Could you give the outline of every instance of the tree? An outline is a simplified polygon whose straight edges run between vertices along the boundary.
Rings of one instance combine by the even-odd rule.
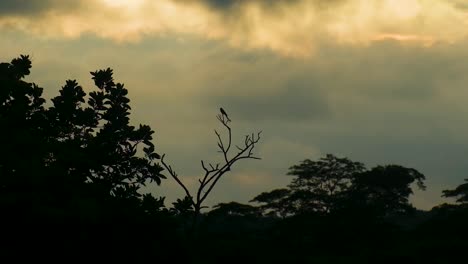
[[[32,64],[28,56],[21,56],[8,63],[0,63],[0,138],[0,207],[4,220],[11,223],[9,229],[19,237],[19,232],[24,232],[29,237],[67,237],[74,245],[86,237],[93,237],[88,242],[98,243],[98,236],[109,244],[120,247],[130,246],[129,242],[137,236],[127,225],[154,218],[157,211],[161,211],[164,203],[162,198],[156,199],[149,194],[141,195],[141,187],[150,182],[161,183],[163,169],[158,163],[159,157],[152,142],[153,131],[146,125],[141,125],[137,128],[129,124],[130,109],[127,89],[122,84],[114,82],[112,69],[107,69],[90,72],[98,91],[91,92],[88,98],[80,85],[74,80],[67,80],[57,96],[52,99],[52,105],[46,108],[41,89],[38,85],[23,80],[29,73]],[[59,231],[63,222],[70,225],[66,232]],[[37,236],[31,235],[40,232],[48,232]],[[101,229],[93,229],[104,223]],[[145,245],[134,241],[134,245]],[[58,231],[52,235],[52,230]]]
[[[264,215],[285,217],[294,213],[296,209],[290,202],[289,198],[291,194],[291,190],[284,188],[280,189],[276,189],[269,192],[264,192],[258,195],[249,202],[261,203],[260,208]]]
[[[250,205],[238,203],[236,202],[231,202],[227,203],[220,203],[212,207],[215,208],[209,212],[210,215],[223,216],[258,216],[259,212],[258,208]]]
[[[43,167],[43,160],[46,156],[45,139],[45,134],[47,129],[45,112],[44,107],[45,100],[41,97],[43,89],[33,83],[28,83],[22,80],[26,76],[30,73],[31,63],[28,56],[23,56],[14,59],[9,63],[0,63],[0,70],[0,145],[2,146],[0,150],[0,192],[4,198],[1,205],[8,206],[8,201],[14,201],[27,200],[26,196],[28,196],[34,189],[31,185],[33,181],[33,176],[41,172]]]
[[[64,177],[81,184],[87,183],[116,198],[141,199],[141,194],[137,191],[148,182],[155,181],[158,185],[164,177],[161,173],[163,169],[156,161],[159,157],[151,140],[154,132],[148,125],[140,125],[137,129],[129,124],[129,104],[128,93],[123,84],[114,83],[112,69],[90,72],[99,91],[91,92],[88,101],[88,107],[82,107],[86,95],[81,87],[75,80],[68,80],[60,91],[60,95],[52,99],[53,106],[49,108],[46,114],[49,125],[48,141],[50,146],[46,162],[48,167],[59,177]],[[142,151],[143,156],[139,155],[138,150]]]
[[[245,136],[242,147],[235,145],[238,151],[232,156],[230,152],[232,148],[232,131],[229,125],[231,121],[227,116],[226,112],[223,110],[222,114],[217,115],[217,119],[227,131],[227,141],[223,140],[220,133],[215,129],[215,133],[218,139],[218,144],[219,152],[222,153],[223,162],[214,165],[211,163],[206,164],[202,159],[201,164],[205,174],[197,181],[200,183],[195,195],[192,194],[179,177],[177,173],[164,160],[165,155],[162,155],[161,162],[171,176],[184,191],[186,195],[186,199],[190,200],[192,205],[194,214],[193,220],[194,226],[203,208],[204,208],[203,203],[206,199],[222,176],[229,172],[234,164],[243,159],[261,159],[258,157],[254,156],[253,151],[260,139],[261,131],[256,134],[253,133]]]
[[[464,204],[468,204],[468,179],[464,179],[466,183],[460,185],[454,189],[452,190],[444,190],[443,193],[443,197],[454,198],[456,198],[457,203]]]
[[[367,210],[372,210],[376,215],[384,216],[399,213],[404,213],[414,209],[409,202],[409,196],[414,193],[411,186],[414,182],[420,190],[426,190],[424,184],[425,176],[415,169],[405,167],[397,165],[387,165],[385,166],[377,166],[358,175],[353,180],[352,192],[350,198],[355,205],[358,203]]]
[[[299,164],[291,167],[288,175],[296,176],[292,180],[287,189],[279,189],[263,193],[254,198],[251,202],[256,202],[262,204],[260,208],[269,215],[278,215],[283,217],[306,213],[312,213],[320,215],[341,214],[367,215],[382,216],[406,212],[413,209],[408,200],[413,191],[411,185],[416,182],[418,188],[425,190],[424,182],[425,176],[416,170],[396,165],[378,166],[369,170],[360,162],[354,162],[346,158],[339,158],[330,154],[316,161],[306,159]]]
[[[299,212],[314,212],[327,214],[336,209],[338,205],[345,197],[350,188],[354,178],[357,174],[362,173],[365,169],[364,165],[359,162],[354,162],[346,158],[339,158],[328,153],[326,156],[316,161],[306,159],[299,164],[291,167],[287,175],[292,175],[296,177],[291,182],[288,186],[291,190],[291,194],[289,198],[294,204]]]
[[[99,91],[89,93],[88,107],[82,107],[86,94],[76,81],[69,79],[60,91],[60,95],[52,99],[53,105],[46,110],[43,106],[42,89],[35,84],[25,82],[21,79],[28,74],[31,63],[28,56],[22,56],[9,63],[2,63],[0,67],[1,93],[0,122],[8,128],[1,131],[1,139],[4,147],[1,152],[0,168],[5,179],[7,175],[19,180],[23,177],[44,177],[52,175],[80,183],[93,183],[106,185],[109,192],[116,196],[121,188],[140,196],[133,190],[145,184],[147,180],[159,183],[164,177],[161,173],[163,169],[155,162],[159,157],[151,141],[153,132],[149,126],[142,125],[137,129],[129,124],[129,100],[126,96],[128,92],[121,83],[114,83],[111,69],[101,70],[91,73]],[[137,149],[143,144],[143,156],[137,155]],[[28,173],[33,167],[35,173]],[[29,147],[21,148],[27,143]]]

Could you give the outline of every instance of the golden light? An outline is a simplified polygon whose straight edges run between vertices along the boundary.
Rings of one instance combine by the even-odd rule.
[[[242,49],[267,49],[287,56],[300,57],[307,57],[318,51],[323,40],[330,40],[343,45],[370,45],[376,41],[395,41],[402,44],[429,46],[435,43],[453,43],[467,38],[468,12],[464,9],[459,8],[450,1],[440,0],[358,0],[338,1],[327,9],[317,5],[315,1],[309,0],[293,1],[269,8],[257,1],[245,1],[231,14],[207,7],[204,1],[156,0],[104,0],[90,1],[94,6],[88,9],[83,8],[69,13],[49,12],[42,17],[14,16],[0,17],[0,28],[14,28],[43,37],[47,36],[76,38],[86,33],[91,33],[101,37],[119,42],[138,41],[148,35],[181,34],[189,34],[203,38],[225,41],[231,46]]]

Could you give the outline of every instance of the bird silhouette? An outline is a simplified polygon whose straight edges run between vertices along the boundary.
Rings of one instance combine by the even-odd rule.
[[[221,107],[220,110],[221,114],[226,117],[229,122],[231,122],[231,121],[224,109]]]

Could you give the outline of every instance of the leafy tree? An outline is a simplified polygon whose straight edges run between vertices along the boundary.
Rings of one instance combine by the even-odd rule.
[[[351,186],[353,180],[356,175],[363,172],[365,168],[363,164],[359,162],[354,162],[346,158],[339,158],[328,153],[326,156],[316,161],[306,159],[299,164],[291,167],[288,175],[296,176],[288,186],[291,190],[290,200],[295,203],[298,211],[303,212],[307,212],[328,213],[332,212],[345,197]]]
[[[254,198],[251,202],[256,202],[261,204],[260,208],[267,214],[272,215],[284,216],[306,213],[313,213],[321,215],[328,215],[332,213],[351,215],[383,216],[398,213],[408,212],[413,209],[408,200],[413,191],[411,185],[415,182],[420,189],[425,190],[423,181],[426,177],[417,170],[396,165],[378,166],[369,170],[360,162],[354,162],[346,158],[340,158],[329,154],[317,161],[305,160],[298,165],[292,166],[287,174],[295,176],[286,189],[279,189],[263,193]]]
[[[75,80],[68,80],[60,91],[60,95],[52,99],[53,105],[46,113],[50,126],[49,141],[51,146],[47,161],[48,167],[52,168],[55,174],[63,178],[68,178],[79,183],[93,184],[93,188],[99,187],[104,192],[118,198],[142,198],[138,192],[139,188],[145,185],[147,181],[155,181],[158,185],[164,177],[161,173],[163,168],[153,161],[159,158],[151,141],[153,132],[148,125],[140,125],[137,129],[129,124],[129,104],[128,93],[123,84],[114,83],[112,70],[108,69],[90,73],[99,91],[91,92],[88,101],[88,107],[81,106],[85,101],[85,93]],[[142,148],[143,156],[138,155],[138,147]]]
[[[56,238],[67,239],[76,243],[86,238],[97,243],[99,237],[107,242],[115,240],[123,243],[109,243],[117,247],[129,246],[128,242],[137,237],[127,226],[142,220],[155,219],[157,213],[163,210],[164,202],[162,198],[156,199],[149,194],[141,195],[141,187],[150,182],[161,183],[163,169],[157,162],[160,157],[156,152],[152,140],[153,131],[146,125],[141,125],[137,128],[129,124],[130,109],[127,89],[122,84],[114,82],[112,69],[108,69],[91,72],[97,90],[90,93],[88,98],[80,85],[74,80],[68,80],[61,89],[59,95],[51,99],[52,105],[46,108],[42,93],[43,89],[33,83],[26,82],[24,78],[30,73],[31,62],[28,56],[21,56],[8,63],[0,63],[0,140],[0,208],[5,221],[10,221],[11,225],[19,228],[10,228],[19,237],[19,232],[27,233],[28,238],[47,229],[47,237],[52,238],[52,230],[56,230]],[[69,223],[68,233],[58,230],[63,223]],[[34,237],[46,237],[45,233]],[[96,227],[106,222],[101,229]],[[120,233],[115,231],[121,227]]]
[[[43,107],[42,89],[33,83],[28,83],[20,79],[28,74],[31,63],[28,56],[22,56],[9,63],[2,63],[0,68],[1,94],[0,122],[8,128],[2,130],[1,138],[3,145],[1,164],[2,175],[14,177],[19,181],[23,177],[36,177],[54,174],[62,179],[80,183],[95,183],[106,187],[115,197],[122,189],[138,197],[136,190],[148,180],[160,183],[164,177],[161,173],[162,167],[153,161],[159,158],[151,141],[153,132],[149,126],[142,125],[137,129],[129,124],[129,100],[126,96],[128,92],[121,83],[114,83],[111,69],[102,70],[91,73],[98,90],[89,94],[88,107],[83,107],[86,94],[76,81],[69,79],[60,91],[60,95],[52,99],[53,105],[48,110]],[[144,157],[137,155],[139,145],[143,145]],[[22,172],[34,168],[34,173]],[[21,148],[27,143],[29,148]],[[38,148],[30,148],[30,144]],[[21,176],[13,176],[21,173]]]
[[[23,200],[28,200],[27,196],[36,189],[32,186],[34,180],[33,176],[42,171],[45,157],[47,153],[44,142],[46,138],[45,135],[47,128],[44,106],[45,100],[41,97],[43,89],[33,83],[28,83],[22,80],[27,75],[30,73],[31,63],[28,56],[23,56],[14,59],[9,63],[0,63],[0,70],[0,145],[2,146],[0,150],[0,188],[3,197],[2,204],[6,206],[10,202]]]
[[[259,212],[258,208],[250,205],[238,203],[236,202],[231,202],[227,203],[220,203],[212,207],[215,208],[208,213],[211,215],[235,216],[258,216]]]
[[[173,208],[171,208],[171,210],[174,214],[186,217],[191,216],[193,215],[194,211],[192,201],[193,200],[189,197],[187,196],[183,198],[185,199],[178,199],[174,202],[173,203]]]
[[[350,198],[354,204],[359,203],[368,210],[372,210],[375,214],[384,216],[399,213],[403,213],[408,212],[414,209],[409,202],[409,196],[414,193],[411,186],[414,182],[420,190],[426,190],[424,184],[425,176],[416,170],[411,168],[407,168],[397,165],[387,165],[385,166],[378,166],[357,175],[353,181],[352,194]]]
[[[457,203],[466,204],[468,204],[468,179],[464,179],[466,183],[460,185],[454,189],[452,190],[444,190],[443,193],[443,197],[454,198],[456,198]]]
[[[164,204],[165,200],[165,197],[162,197],[156,198],[150,194],[145,194],[142,196],[141,207],[144,212],[151,215],[155,215],[162,211],[167,211]]]
[[[294,213],[296,208],[291,204],[289,198],[291,194],[291,190],[284,188],[282,189],[276,189],[269,192],[264,192],[258,195],[253,199],[249,202],[261,203],[260,208],[264,215],[271,216],[276,216],[285,217]]]

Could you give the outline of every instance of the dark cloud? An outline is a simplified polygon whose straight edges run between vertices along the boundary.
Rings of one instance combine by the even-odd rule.
[[[50,6],[50,0],[40,1],[42,0],[33,1],[35,0],[2,0],[0,3],[0,15],[21,15],[38,13],[48,9]]]
[[[32,16],[36,15],[52,10],[62,11],[65,10],[69,11],[82,6],[85,4],[82,0],[71,1],[57,0],[0,0],[0,16],[6,16],[11,15],[18,16]]]
[[[217,9],[226,10],[231,9],[234,7],[253,2],[258,3],[265,7],[280,6],[291,4],[295,4],[304,0],[202,0],[206,5]],[[346,1],[344,0],[314,0],[309,3],[318,7],[324,7],[329,6],[336,3]]]
[[[210,6],[217,8],[223,9],[230,8],[234,6],[242,3],[246,1],[238,0],[205,0],[204,2]]]

